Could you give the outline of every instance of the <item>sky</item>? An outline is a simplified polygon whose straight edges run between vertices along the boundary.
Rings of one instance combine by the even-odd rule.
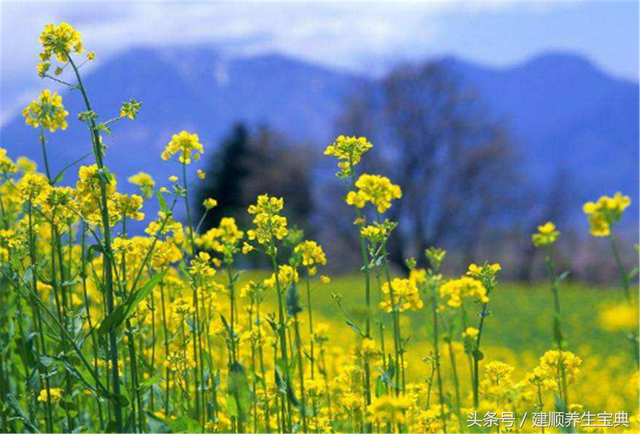
[[[99,61],[128,48],[141,45],[158,46],[188,44],[212,44],[230,56],[278,52],[333,67],[369,74],[381,74],[394,63],[450,55],[494,67],[509,67],[548,51],[569,51],[583,56],[613,75],[637,82],[639,75],[639,6],[637,1],[489,1],[479,0],[404,2],[389,3],[365,1],[343,2],[270,2],[204,1],[198,2],[146,1],[76,2],[62,1],[34,2],[30,1],[12,2],[0,0],[0,104],[0,114],[5,118],[12,105],[40,83],[35,68],[39,47],[36,39],[45,23],[67,21],[82,32],[87,48],[97,53]]]

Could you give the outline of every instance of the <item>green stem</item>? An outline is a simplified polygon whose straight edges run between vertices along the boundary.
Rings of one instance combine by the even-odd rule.
[[[112,314],[115,309],[114,298],[114,289],[112,259],[113,259],[112,242],[109,213],[105,167],[103,160],[103,151],[100,137],[94,118],[89,118],[89,125],[92,141],[94,154],[100,174],[99,178],[101,209],[105,253],[104,258],[104,270],[108,316]],[[120,396],[120,379],[118,363],[117,332],[114,327],[109,333],[109,341],[113,392],[115,396]],[[70,55],[66,54],[72,67],[87,110],[93,112],[88,96],[78,69]],[[111,399],[115,419],[116,429],[119,433],[124,432],[121,399]]]

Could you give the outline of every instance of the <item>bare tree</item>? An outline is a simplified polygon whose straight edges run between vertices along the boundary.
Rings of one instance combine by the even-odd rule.
[[[421,65],[405,65],[390,72],[382,81],[380,86],[371,86],[368,91],[347,104],[348,110],[340,121],[340,126],[348,131],[359,128],[358,134],[367,134],[383,151],[386,165],[381,171],[393,177],[403,190],[403,200],[392,208],[392,217],[399,222],[398,233],[390,247],[390,258],[400,266],[408,256],[422,258],[424,249],[431,245],[460,245],[471,254],[487,225],[500,224],[500,218],[510,206],[510,191],[513,184],[512,157],[509,137],[499,123],[489,118],[481,102],[470,88],[461,84],[453,72],[439,63],[432,62]]]

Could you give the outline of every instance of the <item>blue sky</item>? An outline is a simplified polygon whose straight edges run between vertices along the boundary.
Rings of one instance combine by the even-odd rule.
[[[361,1],[347,3],[253,2],[110,2],[1,2],[1,66],[3,114],[31,88],[39,85],[34,69],[38,50],[37,39],[43,25],[49,22],[68,21],[82,32],[88,48],[97,52],[99,62],[120,51],[136,45],[215,44],[230,55],[250,55],[268,52],[279,52],[335,67],[377,75],[396,62],[445,55],[455,55],[490,66],[503,67],[517,64],[546,51],[569,51],[583,55],[611,74],[638,82],[638,33],[639,7],[637,1],[455,1],[382,3]]]

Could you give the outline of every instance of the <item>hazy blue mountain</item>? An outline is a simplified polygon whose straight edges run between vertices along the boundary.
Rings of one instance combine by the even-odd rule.
[[[554,53],[540,56],[516,67],[500,70],[485,68],[455,59],[441,60],[459,75],[460,79],[475,88],[491,112],[507,125],[518,147],[529,177],[543,182],[554,177],[553,171],[562,167],[572,178],[580,202],[596,195],[621,190],[638,198],[639,89],[638,84],[611,77],[580,56],[564,53]]]
[[[109,148],[107,161],[125,185],[126,176],[144,169],[162,182],[178,170],[177,164],[159,160],[160,152],[173,134],[183,129],[198,133],[210,153],[235,121],[268,124],[298,140],[324,145],[332,139],[334,120],[340,112],[344,98],[370,79],[277,55],[228,59],[208,47],[183,48],[177,49],[138,48],[107,60],[88,75],[86,85],[96,110],[105,120],[116,115],[122,102],[133,96],[144,104],[138,121],[119,121],[114,127],[114,138],[105,138]],[[571,195],[577,203],[601,194],[620,190],[632,195],[638,203],[638,85],[612,77],[579,56],[565,53],[553,53],[534,58],[523,64],[501,69],[484,67],[454,58],[444,58],[439,60],[477,91],[491,113],[503,121],[512,135],[523,164],[523,174],[544,186],[544,181],[554,178],[561,163],[571,179]],[[88,131],[78,120],[70,118],[68,131],[52,135],[49,147],[54,172],[90,149]],[[0,130],[0,142],[13,156],[26,155],[41,161],[36,131],[25,126],[21,117],[17,117]],[[77,90],[63,96],[69,111],[74,114],[82,109]],[[66,181],[72,182],[76,179],[71,173]]]

